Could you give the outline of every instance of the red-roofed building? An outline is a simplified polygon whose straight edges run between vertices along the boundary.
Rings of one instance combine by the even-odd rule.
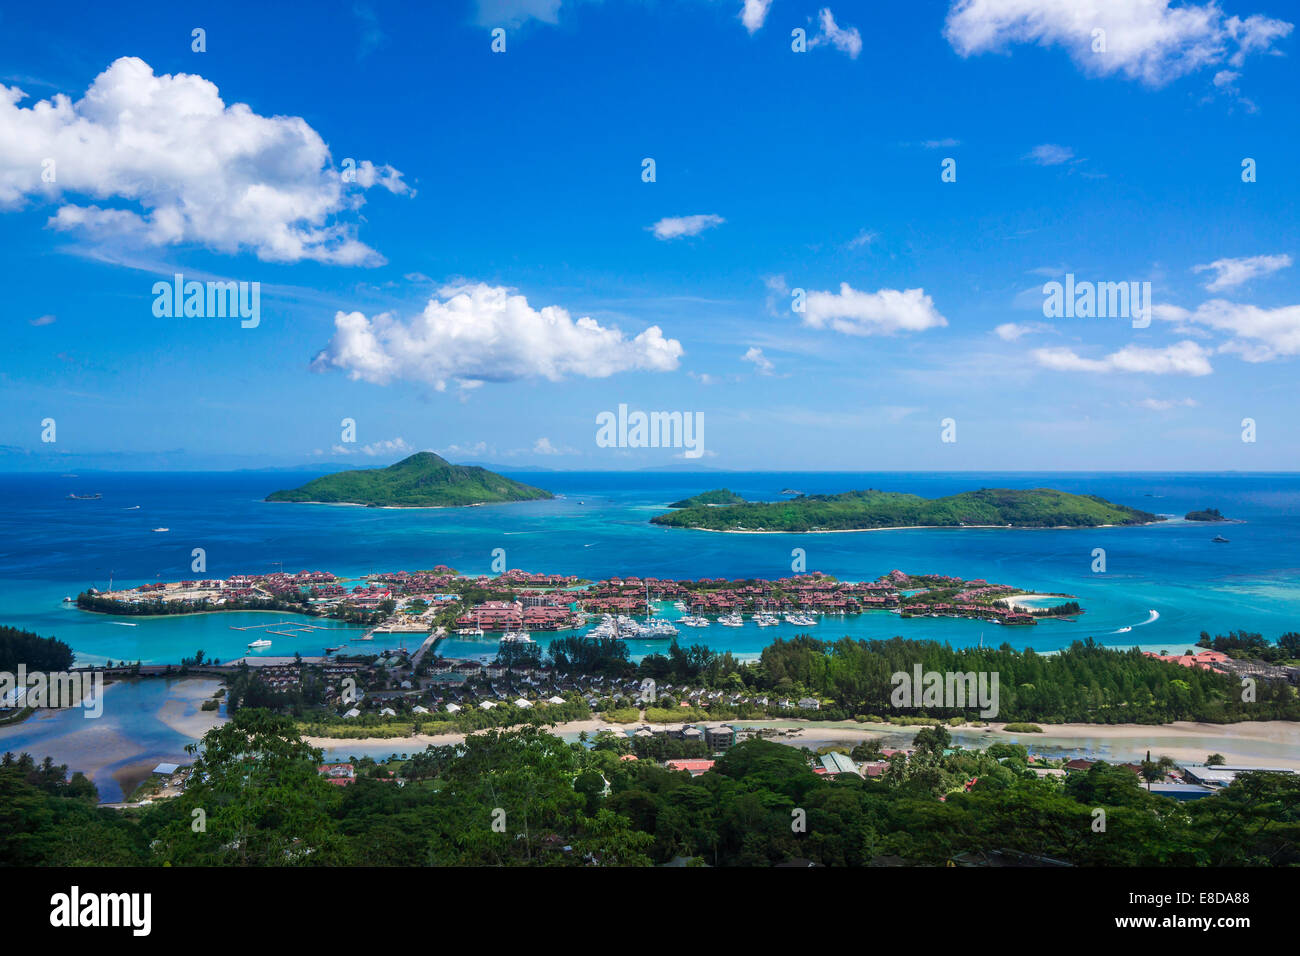
[[[688,771],[693,778],[709,771],[713,768],[715,761],[710,759],[674,759],[666,761],[666,766],[671,769]]]
[[[355,781],[355,769],[352,763],[337,763],[335,764],[323,764],[318,767],[318,774],[324,777],[328,783],[339,786],[347,786]]]

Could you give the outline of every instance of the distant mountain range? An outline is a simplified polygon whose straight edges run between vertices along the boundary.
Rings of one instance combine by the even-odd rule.
[[[552,493],[505,477],[481,467],[453,465],[432,452],[420,452],[386,468],[345,471],[322,476],[296,489],[276,491],[266,497],[267,502],[287,502],[350,503],[376,507],[455,507],[481,504],[554,498]]]
[[[1160,516],[1089,495],[1078,495],[1050,489],[985,489],[932,499],[909,494],[871,490],[829,495],[802,495],[790,501],[723,504],[708,503],[711,498],[723,499],[732,493],[722,489],[700,495],[677,504],[697,503],[651,518],[652,523],[673,527],[728,531],[802,532],[867,530],[875,528],[993,526],[1030,527],[1088,527],[1141,524],[1163,520]]]

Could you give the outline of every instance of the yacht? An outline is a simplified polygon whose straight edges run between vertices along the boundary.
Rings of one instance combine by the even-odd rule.
[[[648,618],[640,627],[638,636],[642,639],[664,639],[677,636],[679,632],[672,622],[661,618]]]
[[[677,623],[684,626],[691,627],[708,627],[711,623],[708,618],[701,616],[696,616],[688,615],[679,619]]]
[[[766,613],[761,613],[754,616],[755,623],[760,627],[766,627],[775,626],[780,623],[779,619],[774,615]]]
[[[718,623],[723,626],[730,627],[739,627],[743,626],[743,620],[739,612],[734,612],[730,614],[718,617]]]
[[[501,643],[508,643],[529,644],[534,643],[529,633],[521,631],[517,632],[511,631],[505,633],[501,639]]]
[[[159,527],[151,530],[156,533],[164,532],[168,532],[170,528],[164,527]]]
[[[479,627],[475,626],[473,627],[462,627],[457,629],[456,633],[458,636],[471,637],[483,637],[485,632]]]
[[[1212,540],[1213,543],[1229,543],[1229,539],[1220,535],[1216,535]]]
[[[247,647],[253,649],[267,647],[271,646],[272,642],[268,639],[259,639],[252,642],[248,643]]]
[[[593,629],[587,633],[586,637],[594,639],[620,639],[618,624],[611,614],[604,614],[601,620]]]

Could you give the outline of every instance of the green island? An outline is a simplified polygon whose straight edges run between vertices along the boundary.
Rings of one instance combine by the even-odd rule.
[[[748,503],[745,498],[725,488],[712,490],[672,503],[668,507],[678,509],[702,506],[709,506],[713,507]]]
[[[480,467],[453,465],[434,453],[420,452],[385,468],[346,471],[320,477],[296,489],[276,491],[266,497],[267,502],[326,503],[347,503],[378,507],[458,507],[482,504],[554,498],[552,493],[505,477]]]
[[[1093,496],[1041,489],[987,489],[930,499],[911,494],[873,490],[851,491],[833,495],[803,495],[785,502],[749,502],[724,506],[692,506],[650,518],[652,523],[673,527],[721,531],[774,532],[850,531],[889,528],[932,527],[1019,527],[1023,528],[1088,527],[1144,524],[1163,520],[1160,516]]]
[[[1204,508],[1206,509],[1188,512],[1185,516],[1185,520],[1189,521],[1208,522],[1223,522],[1228,520],[1217,508]]]

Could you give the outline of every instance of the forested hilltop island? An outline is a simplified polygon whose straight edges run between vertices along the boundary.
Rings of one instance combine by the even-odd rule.
[[[312,480],[298,489],[275,491],[264,500],[271,502],[351,503],[375,507],[448,507],[554,498],[552,493],[505,477],[480,467],[453,465],[434,453],[420,452],[388,467],[340,472]]]
[[[651,518],[652,523],[674,527],[741,532],[790,532],[841,531],[917,527],[1091,527],[1142,524],[1164,520],[1161,516],[1089,495],[1078,495],[1051,489],[985,489],[932,499],[904,493],[869,490],[829,495],[802,495],[790,501],[691,506]]]
[[[722,488],[712,490],[672,503],[668,507],[678,509],[705,506],[714,507],[748,503],[745,498],[729,489]]]

